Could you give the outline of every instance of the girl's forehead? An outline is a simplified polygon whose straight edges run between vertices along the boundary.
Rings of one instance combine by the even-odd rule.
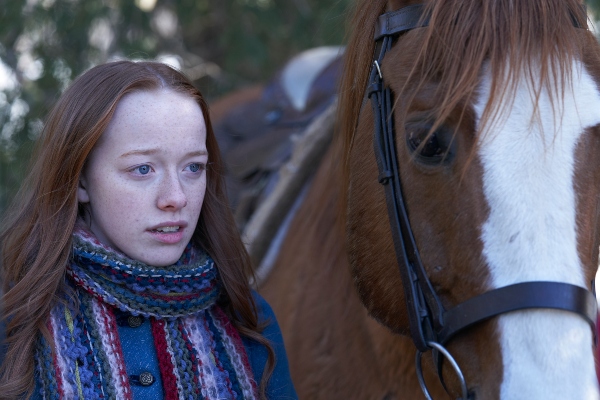
[[[135,149],[166,147],[164,148],[188,146],[198,150],[204,150],[206,146],[206,127],[202,111],[195,99],[190,96],[170,90],[161,89],[159,90],[147,90],[130,93],[123,97],[118,104],[111,120],[96,144],[94,150],[113,148],[115,152],[126,153]]]
[[[113,116],[111,123],[118,119],[124,122],[129,119],[139,119],[154,118],[175,119],[181,113],[195,112],[201,114],[202,112],[199,105],[191,96],[168,89],[157,89],[155,90],[142,90],[126,94],[118,103]]]

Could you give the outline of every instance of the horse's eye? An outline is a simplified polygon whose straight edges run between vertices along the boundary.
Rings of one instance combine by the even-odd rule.
[[[416,160],[432,165],[436,165],[449,160],[450,152],[450,147],[452,140],[451,136],[442,128],[430,134],[430,127],[424,126],[406,125],[407,142],[409,151],[415,155]]]

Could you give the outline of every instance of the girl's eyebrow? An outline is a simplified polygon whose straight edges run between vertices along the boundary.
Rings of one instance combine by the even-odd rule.
[[[157,153],[161,150],[159,149],[146,149],[142,150],[133,150],[125,153],[119,156],[119,158],[122,158],[134,155],[152,155]],[[187,157],[191,157],[198,156],[208,155],[208,152],[205,150],[199,150],[197,151],[193,151],[186,154]]]

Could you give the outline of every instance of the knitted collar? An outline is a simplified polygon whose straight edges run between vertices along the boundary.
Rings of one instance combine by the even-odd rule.
[[[178,317],[194,314],[214,304],[220,292],[220,285],[217,270],[212,260],[206,253],[194,249],[189,244],[179,261],[175,265],[164,267],[152,267],[131,259],[124,255],[99,242],[93,234],[79,225],[73,236],[73,254],[71,263],[67,266],[67,274],[74,284],[80,287],[93,296],[108,304],[135,315],[152,316],[161,318],[168,317]]]

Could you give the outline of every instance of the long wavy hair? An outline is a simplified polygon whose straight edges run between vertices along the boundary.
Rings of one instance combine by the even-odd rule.
[[[120,100],[128,93],[147,90],[167,89],[190,96],[197,102],[203,113],[207,131],[206,144],[210,157],[207,172],[207,187],[200,218],[192,239],[202,247],[216,262],[224,287],[223,307],[240,333],[265,345],[268,351],[268,359],[260,386],[260,394],[264,397],[266,384],[274,369],[274,351],[262,334],[248,281],[252,271],[251,262],[238,233],[227,199],[223,179],[223,167],[216,139],[212,128],[207,104],[201,94],[183,74],[166,65],[153,62],[118,61],[94,67],[76,79],[60,98],[48,116],[41,136],[36,145],[28,177],[8,211],[0,234],[3,295],[2,300],[2,319],[6,325],[5,359],[0,368],[0,392],[3,398],[16,398],[32,392],[34,385],[34,347],[39,334],[47,334],[46,323],[51,309],[65,295],[65,271],[72,249],[72,233],[77,220],[81,215],[76,193],[80,174],[88,156],[107,127]]]

